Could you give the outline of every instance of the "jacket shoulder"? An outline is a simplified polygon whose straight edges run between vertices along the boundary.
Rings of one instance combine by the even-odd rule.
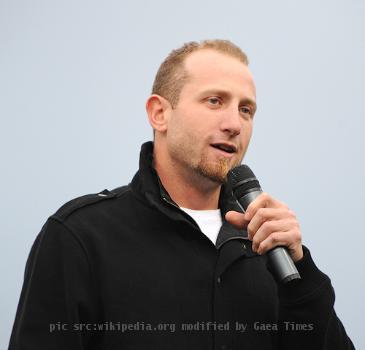
[[[127,185],[116,188],[112,190],[105,189],[102,191],[97,193],[84,195],[73,199],[61,206],[52,216],[56,218],[61,221],[65,220],[69,215],[82,208],[93,205],[97,203],[109,200],[115,198],[119,197],[129,190],[131,186]]]

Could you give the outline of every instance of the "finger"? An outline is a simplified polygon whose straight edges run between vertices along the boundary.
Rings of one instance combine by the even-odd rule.
[[[288,208],[285,204],[273,198],[265,192],[263,192],[252,202],[250,204],[247,208],[245,212],[245,219],[247,220],[251,220],[259,208]]]
[[[275,231],[277,232],[274,232],[259,244],[257,248],[257,253],[261,255],[278,246],[283,246],[288,247],[290,246],[289,242],[291,238],[291,232],[289,231],[284,232],[280,231]]]
[[[252,239],[252,246],[254,251],[258,249],[259,245],[271,235],[276,232],[287,232],[293,229],[293,228],[297,228],[297,224],[294,220],[290,220],[284,219],[282,220],[277,220],[267,221],[263,223],[254,235]]]
[[[257,249],[257,254],[264,254],[268,251],[278,246],[283,246],[287,247],[289,252],[291,256],[295,261],[299,259],[303,256],[303,253],[301,241],[301,235],[299,230],[293,229],[285,232],[280,231],[274,232],[271,235],[261,242]]]
[[[290,218],[294,219],[296,214],[283,208],[259,208],[256,213],[252,218],[247,227],[247,230],[249,239],[252,239],[255,234],[258,230],[263,224],[264,222],[274,220],[278,220],[286,218]]]
[[[239,229],[246,228],[248,223],[248,222],[245,218],[243,213],[241,213],[234,211],[228,211],[225,216],[225,218],[229,223],[233,225],[237,228]]]

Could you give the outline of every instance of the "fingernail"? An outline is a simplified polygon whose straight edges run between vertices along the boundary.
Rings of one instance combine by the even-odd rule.
[[[250,219],[250,212],[246,211],[244,215],[245,215],[245,219],[248,220]]]

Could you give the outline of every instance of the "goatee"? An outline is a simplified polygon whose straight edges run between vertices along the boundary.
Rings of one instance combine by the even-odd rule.
[[[217,162],[208,161],[208,159],[204,157],[201,160],[196,169],[199,173],[205,177],[209,178],[211,180],[220,184],[224,184],[227,180],[227,175],[229,171],[232,168],[236,166],[236,164],[233,166],[230,165],[230,159],[225,157],[219,158]]]

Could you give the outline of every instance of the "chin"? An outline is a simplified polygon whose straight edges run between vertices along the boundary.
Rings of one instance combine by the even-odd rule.
[[[200,162],[202,163],[198,166],[198,170],[200,174],[214,182],[221,184],[223,184],[227,182],[227,175],[230,169],[233,168],[230,164],[230,162],[226,159],[222,159],[220,162],[216,163],[208,163]]]

